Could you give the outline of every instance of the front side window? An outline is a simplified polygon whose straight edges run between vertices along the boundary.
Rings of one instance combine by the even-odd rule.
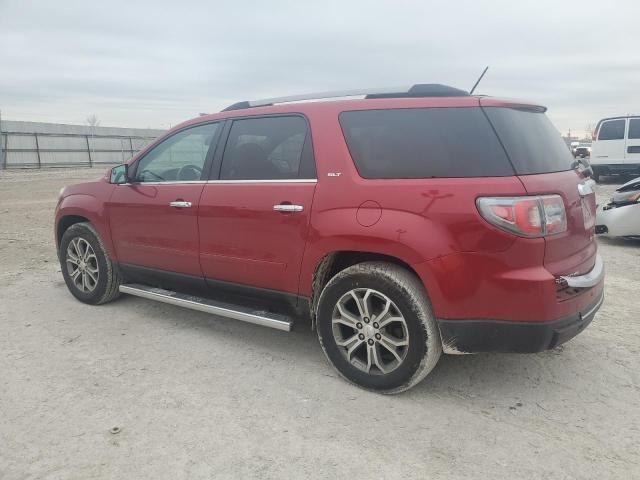
[[[628,137],[630,139],[640,139],[640,119],[630,119]]]
[[[212,123],[189,128],[173,135],[157,145],[136,164],[135,182],[156,182],[195,181],[200,180],[208,152],[214,141],[219,127],[219,123]]]
[[[297,115],[289,117],[269,117],[237,120],[233,122],[224,151],[220,176],[221,180],[269,180],[313,178],[316,172],[309,171],[313,161],[306,121]]]
[[[598,140],[619,140],[624,139],[624,135],[626,119],[619,119],[617,120],[612,120],[604,122],[600,128]]]

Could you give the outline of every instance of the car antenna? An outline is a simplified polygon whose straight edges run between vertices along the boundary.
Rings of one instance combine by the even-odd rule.
[[[487,71],[489,67],[490,66],[486,66],[485,68],[478,79],[475,83],[471,90],[470,90],[469,94],[472,95],[478,85],[484,76]]]

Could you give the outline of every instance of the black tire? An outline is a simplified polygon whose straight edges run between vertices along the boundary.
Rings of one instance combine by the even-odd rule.
[[[65,282],[70,292],[79,300],[85,303],[95,305],[105,303],[117,298],[120,294],[119,289],[121,278],[118,270],[112,262],[96,230],[89,222],[75,223],[65,231],[60,242],[59,258],[62,272]],[[86,241],[91,247],[95,255],[95,265],[98,271],[97,280],[90,291],[84,291],[72,280],[70,269],[74,268],[73,264],[69,265],[69,245],[74,241]]]
[[[424,287],[415,274],[398,265],[385,262],[367,262],[352,266],[336,274],[327,284],[320,295],[317,312],[317,331],[320,343],[328,360],[341,376],[352,383],[365,389],[387,394],[399,393],[409,389],[421,381],[435,366],[442,352],[441,338]],[[333,318],[337,308],[337,303],[355,289],[360,292],[370,289],[386,297],[395,304],[392,308],[396,309],[404,319],[408,346],[402,347],[403,361],[392,360],[397,365],[387,373],[363,370],[363,362],[355,360],[359,367],[347,358],[346,347],[340,347],[337,342]],[[371,338],[356,348],[365,348],[368,356],[369,351],[366,342],[372,342]],[[383,347],[376,344],[373,348],[378,348],[378,359]],[[384,354],[389,357],[389,350]],[[351,330],[357,334],[359,330]]]

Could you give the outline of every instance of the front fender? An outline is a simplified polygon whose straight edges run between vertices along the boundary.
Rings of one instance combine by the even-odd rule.
[[[110,232],[108,218],[104,205],[104,201],[92,195],[86,194],[71,194],[61,199],[56,209],[55,222],[55,232],[56,248],[59,248],[59,230],[61,221],[66,217],[72,216],[86,218],[94,227],[98,233],[110,258],[117,261]]]

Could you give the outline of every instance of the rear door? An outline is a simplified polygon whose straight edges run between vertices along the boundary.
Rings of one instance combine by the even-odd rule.
[[[604,120],[597,133],[598,135],[592,149],[592,162],[596,164],[623,164],[625,161],[625,133],[627,120],[623,118]]]
[[[625,163],[630,164],[640,164],[640,118],[630,118],[628,122],[628,129],[625,152]]]
[[[204,186],[199,211],[200,243],[200,262],[206,279],[297,294],[300,269],[308,232],[309,220],[316,183],[315,167],[310,133],[306,119],[297,115],[238,118],[232,121],[221,158],[217,159],[218,168],[214,164],[215,177]]]
[[[529,195],[546,195],[557,194],[563,198],[567,219],[567,231],[545,237],[545,256],[544,263],[547,270],[556,275],[582,274],[588,272],[594,265],[597,247],[594,239],[595,217],[595,193],[589,188],[590,180],[583,177],[578,171],[571,168],[573,159],[559,133],[541,110],[522,108],[485,108],[489,119],[494,126],[520,180]]]

